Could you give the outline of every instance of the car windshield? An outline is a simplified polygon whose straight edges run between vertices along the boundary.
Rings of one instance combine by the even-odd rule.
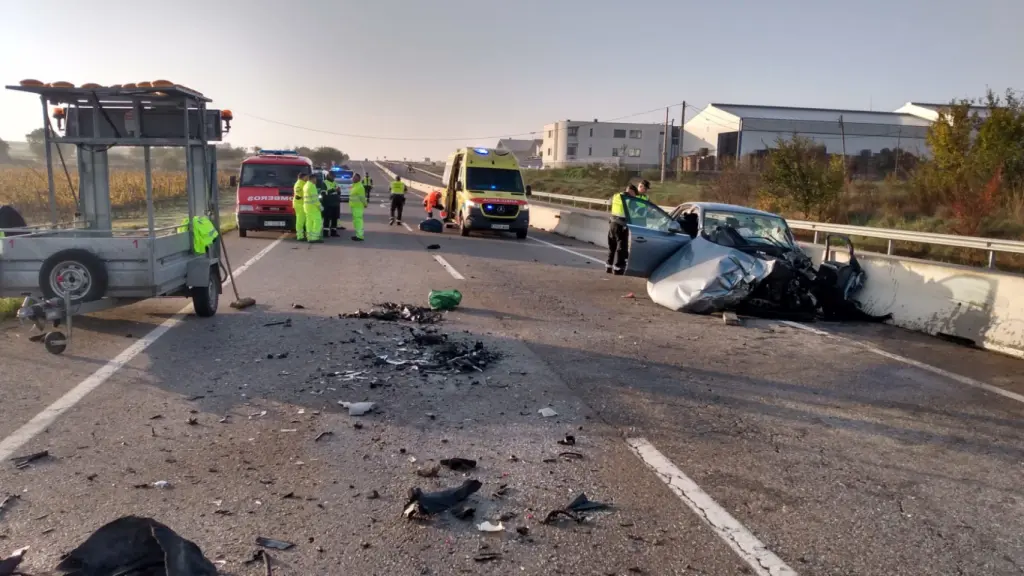
[[[795,241],[789,228],[784,219],[778,216],[728,211],[705,211],[703,231],[709,235],[719,226],[726,226],[735,229],[738,234],[750,243],[761,244],[789,248],[795,248]]]
[[[490,191],[503,192],[508,192],[516,194],[524,194],[524,186],[519,170],[490,168],[468,168],[466,188],[474,192],[486,192]]]
[[[340,170],[338,171],[332,171],[336,180],[351,180],[353,176],[354,172],[350,170]]]
[[[291,188],[298,178],[299,174],[308,174],[312,171],[308,166],[300,165],[265,164],[243,164],[239,186],[248,187]]]

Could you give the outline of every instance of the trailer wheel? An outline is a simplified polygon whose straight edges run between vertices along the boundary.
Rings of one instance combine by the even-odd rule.
[[[40,288],[46,298],[64,298],[64,285],[69,290],[71,301],[81,303],[98,300],[104,296],[108,285],[108,274],[105,264],[98,256],[84,249],[67,249],[53,254],[43,262],[38,278]]]
[[[219,301],[220,273],[218,266],[212,266],[210,272],[210,278],[207,286],[203,287],[194,287],[190,288],[190,292],[193,302],[193,307],[198,317],[211,317],[215,315],[218,307]]]
[[[56,331],[46,333],[43,339],[44,346],[47,352],[56,355],[62,354],[67,348],[68,341],[65,335],[62,332]]]

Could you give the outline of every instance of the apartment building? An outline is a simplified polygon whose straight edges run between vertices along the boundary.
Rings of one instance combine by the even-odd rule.
[[[664,125],[658,124],[600,122],[596,119],[590,122],[566,120],[545,125],[540,148],[540,157],[544,168],[560,168],[573,165],[598,163],[624,167],[637,170],[657,167],[661,165],[664,146]],[[678,128],[673,128],[670,143],[670,157],[672,149],[678,147]]]

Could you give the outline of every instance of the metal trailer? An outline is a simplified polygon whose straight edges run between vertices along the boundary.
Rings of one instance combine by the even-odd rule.
[[[61,354],[71,341],[71,317],[155,297],[190,296],[197,316],[210,317],[216,313],[221,292],[220,237],[202,254],[193,250],[193,216],[207,216],[220,231],[215,143],[230,129],[231,112],[207,109],[210,99],[188,88],[167,83],[145,88],[100,87],[88,88],[19,85],[6,88],[38,95],[42,106],[49,199],[50,225],[0,230],[0,297],[25,297],[17,316],[40,332],[31,338],[43,342],[50,353]],[[114,146],[141,146],[144,150],[147,226],[139,230],[114,230],[107,151]],[[186,163],[187,221],[161,227],[155,225],[151,155],[151,146],[184,148]],[[53,152],[56,144],[76,145],[79,182],[74,221],[58,222]],[[52,127],[48,106],[53,105],[59,131],[64,120],[63,137]],[[72,185],[68,169],[58,147],[63,174]],[[64,325],[69,333],[46,331]]]

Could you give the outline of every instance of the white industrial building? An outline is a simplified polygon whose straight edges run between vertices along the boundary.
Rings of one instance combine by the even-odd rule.
[[[577,121],[567,120],[545,125],[539,154],[544,168],[560,168],[573,165],[602,164],[625,167],[636,170],[660,166],[664,147],[664,124],[623,123],[600,122],[596,119],[592,121]],[[669,157],[676,155],[672,152],[678,149],[678,127],[671,127]]]
[[[541,163],[540,153],[543,140],[537,139],[525,140],[513,139],[500,139],[496,145],[496,149],[511,152],[516,158],[521,168],[541,168]]]
[[[895,111],[898,113],[904,113],[913,115],[934,122],[938,120],[940,111],[949,107],[949,104],[920,103],[918,102],[908,102],[903,106]],[[984,106],[971,106],[970,111],[977,114],[983,118],[988,116],[988,108]]]
[[[716,166],[722,166],[725,161],[759,155],[774,147],[778,139],[789,139],[795,134],[805,137],[823,146],[828,154],[845,154],[849,156],[873,155],[885,150],[899,150],[919,157],[927,155],[926,133],[933,120],[921,116],[927,114],[917,109],[893,112],[744,105],[712,103],[684,124],[683,156],[712,156],[717,159]]]

